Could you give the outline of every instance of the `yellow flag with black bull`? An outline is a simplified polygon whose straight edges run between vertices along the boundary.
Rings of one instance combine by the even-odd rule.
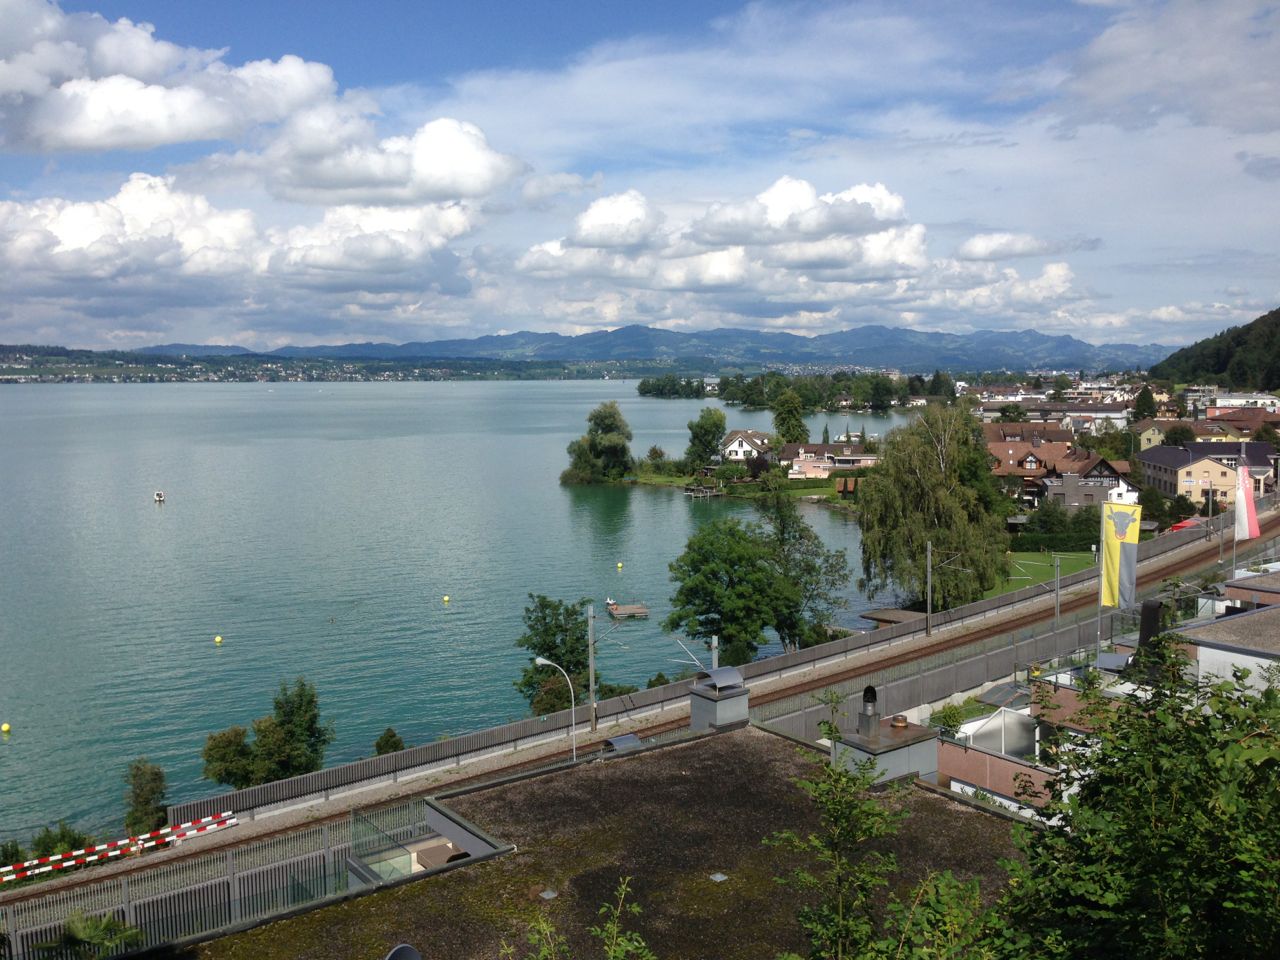
[[[1101,605],[1109,607],[1129,607],[1136,603],[1137,558],[1141,507],[1115,503],[1105,503],[1102,508],[1102,574]]]

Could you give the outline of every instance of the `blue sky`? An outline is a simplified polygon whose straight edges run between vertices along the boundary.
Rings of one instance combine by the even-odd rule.
[[[529,329],[577,333],[637,322],[683,330],[735,326],[813,334],[872,322],[939,330],[1034,329],[1100,341],[1185,343],[1276,307],[1280,292],[1280,8],[1269,2],[891,3],[224,3],[0,1],[0,341],[125,348],[163,342],[305,343],[427,340]]]

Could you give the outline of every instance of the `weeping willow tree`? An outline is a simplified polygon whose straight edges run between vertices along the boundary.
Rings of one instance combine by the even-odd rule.
[[[923,600],[926,587],[926,542],[933,544],[933,605],[936,610],[976,600],[1006,574],[1008,538],[1003,526],[1008,500],[999,491],[990,472],[989,457],[975,419],[963,408],[931,404],[910,424],[890,432],[884,442],[879,463],[859,489],[859,520],[862,531],[862,588],[876,591],[892,584]]]

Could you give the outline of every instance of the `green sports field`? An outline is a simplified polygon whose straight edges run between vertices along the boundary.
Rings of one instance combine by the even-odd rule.
[[[1009,555],[1010,577],[985,594],[989,597],[1019,589],[1033,584],[1052,582],[1054,577],[1054,556],[1060,557],[1060,570],[1063,577],[1094,565],[1092,552],[1073,553],[1017,552]]]

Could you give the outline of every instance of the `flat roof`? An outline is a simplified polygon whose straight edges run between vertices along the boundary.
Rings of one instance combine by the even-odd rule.
[[[927,615],[923,612],[892,608],[881,608],[861,612],[860,617],[877,623],[894,624],[908,622],[922,619]]]
[[[598,908],[612,898],[621,877],[632,877],[629,900],[641,905],[643,914],[626,919],[659,957],[751,960],[785,951],[808,952],[795,912],[808,899],[771,881],[798,864],[787,852],[761,843],[776,831],[790,828],[804,835],[819,828],[817,812],[793,781],[814,776],[816,756],[787,738],[748,728],[543,774],[450,798],[446,804],[472,823],[517,846],[518,852],[382,891],[200,945],[199,960],[272,960],[341,955],[381,956],[399,941],[413,945],[424,957],[487,958],[498,956],[501,942],[522,943],[529,919],[548,914],[568,941],[572,956],[597,956],[600,948],[587,931],[600,923]],[[910,813],[896,837],[876,841],[876,848],[895,852],[900,867],[892,886],[900,891],[933,871],[950,870],[962,880],[979,877],[984,893],[996,894],[1008,880],[998,861],[1015,855],[1008,821],[917,787],[889,799]],[[557,894],[550,902],[538,896],[548,888]],[[887,888],[875,895],[883,904]]]
[[[1276,571],[1238,578],[1228,581],[1225,585],[1228,591],[1228,595],[1235,599],[1249,599],[1247,594],[1254,592],[1272,594],[1280,593],[1280,571]]]
[[[1248,652],[1280,656],[1280,606],[1268,606],[1222,618],[1208,623],[1178,629],[1177,633],[1194,643],[1203,643],[1210,646],[1232,648]]]

